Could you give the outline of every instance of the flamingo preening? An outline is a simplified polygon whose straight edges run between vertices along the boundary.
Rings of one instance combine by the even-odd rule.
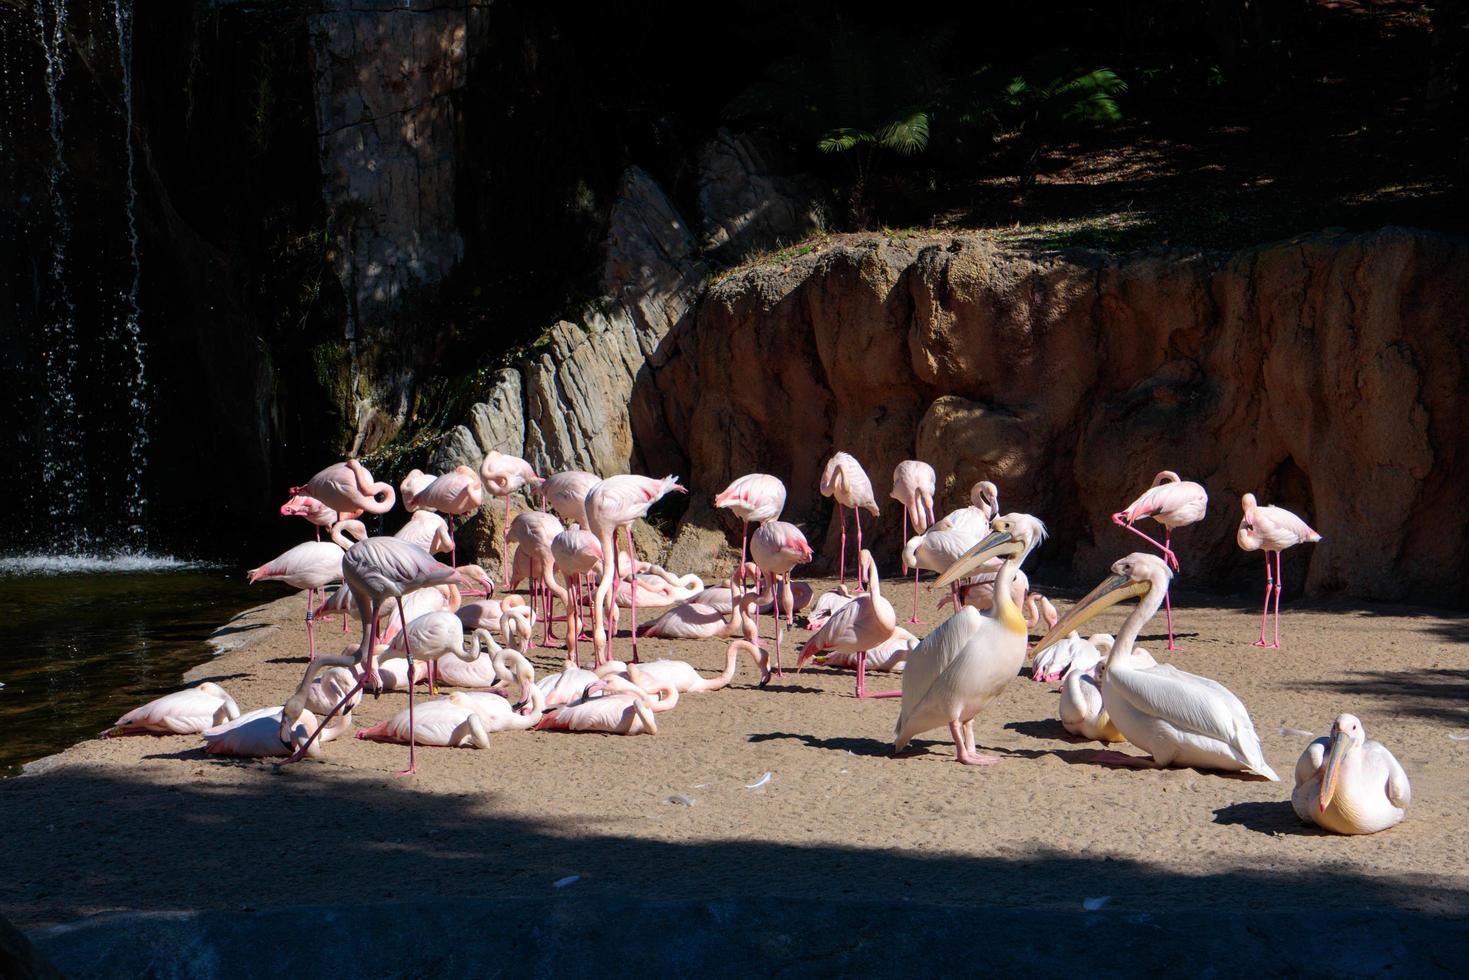
[[[782,596],[789,611],[794,609],[794,601],[790,585],[790,574],[795,565],[811,561],[813,552],[802,531],[792,523],[778,520],[763,522],[751,538],[751,552],[756,564],[770,583],[775,597],[774,617],[776,636],[775,671],[777,676],[783,676],[781,654],[783,630],[782,621]],[[787,624],[794,618],[792,610],[786,616]],[[758,612],[755,628],[758,636]]]
[[[302,494],[315,498],[326,506],[339,512],[359,511],[374,514],[384,514],[391,510],[397,499],[393,488],[390,484],[374,481],[370,472],[357,459],[349,459],[323,469],[302,486],[291,488],[291,494]]]
[[[856,695],[858,699],[896,697],[901,696],[901,691],[886,691],[868,694],[865,689],[866,652],[889,641],[897,630],[896,614],[890,602],[881,595],[878,573],[871,552],[864,549],[858,555],[859,564],[864,567],[869,592],[836,610],[819,632],[804,644],[798,658],[798,669],[809,659],[827,651],[859,654],[856,666]]]
[[[552,539],[551,549],[555,573],[570,597],[566,604],[568,615],[565,630],[568,647],[568,658],[579,666],[578,644],[582,637],[582,613],[585,579],[603,558],[600,542],[595,535],[573,523]]]
[[[425,509],[435,511],[444,516],[447,523],[451,542],[451,565],[457,564],[457,550],[453,544],[454,528],[454,517],[466,517],[478,511],[483,498],[483,487],[479,474],[470,467],[461,464],[453,470],[436,478],[425,486],[409,495],[405,493],[404,504],[411,510]]]
[[[1175,528],[1202,521],[1207,511],[1207,493],[1199,483],[1181,480],[1177,473],[1166,469],[1155,476],[1152,486],[1122,511],[1111,516],[1115,524],[1142,538],[1161,550],[1168,564],[1177,571],[1180,567],[1171,546],[1171,536]],[[1134,526],[1135,522],[1147,516],[1165,527],[1165,540],[1160,543]],[[1177,650],[1173,636],[1173,624],[1170,596],[1164,591],[1169,638],[1168,651]]]
[[[492,450],[482,459],[479,474],[484,489],[493,496],[503,498],[505,503],[504,525],[502,531],[502,580],[509,580],[509,541],[508,536],[511,519],[511,496],[517,491],[526,486],[544,491],[544,481],[527,461],[519,457]]]
[[[553,544],[554,540],[566,530],[554,514],[536,511],[526,511],[516,516],[510,526],[506,540],[516,546],[512,587],[522,567],[530,581],[531,591],[537,614],[543,618],[543,646],[549,646],[552,638],[551,623],[553,616],[555,599],[559,599],[568,610],[570,606],[569,593],[557,580]]]
[[[124,714],[108,729],[102,733],[102,737],[135,734],[198,734],[211,727],[240,716],[240,711],[232,697],[218,683],[204,682],[196,686],[165,695]]]
[[[610,659],[615,603],[614,583],[620,576],[616,533],[620,528],[625,532],[628,552],[633,564],[628,574],[635,575],[637,558],[631,532],[631,523],[646,515],[652,506],[670,492],[687,493],[672,475],[660,480],[636,475],[619,475],[601,481],[588,492],[584,503],[588,529],[597,536],[604,556],[602,576],[597,589],[594,616],[593,640],[597,663]],[[631,616],[633,628],[631,641],[633,662],[637,661],[637,630],[636,591],[634,587]]]
[[[787,498],[787,491],[783,482],[774,476],[760,473],[754,473],[737,478],[721,493],[714,498],[714,507],[728,509],[742,520],[742,531],[740,569],[745,568],[750,522],[754,521],[757,525],[780,517]],[[741,576],[740,585],[743,591],[744,583]]]
[[[935,521],[933,498],[936,492],[937,480],[936,473],[930,464],[916,460],[904,460],[896,465],[893,476],[893,485],[890,496],[903,506],[903,527],[901,540],[906,542],[909,538],[908,529],[910,524],[916,534],[923,534]],[[919,568],[914,566],[914,585],[912,613],[908,622],[913,625],[920,623],[918,616]]]
[[[876,517],[880,513],[869,477],[855,458],[848,453],[838,451],[826,462],[820,486],[821,495],[836,499],[841,529],[839,563],[839,582],[845,583],[846,508],[852,508],[856,523],[856,546],[859,554],[863,547],[860,511],[866,508]],[[859,588],[862,584],[860,564],[857,569]]]
[[[1266,586],[1260,636],[1254,646],[1279,648],[1279,603],[1283,580],[1280,563],[1282,550],[1303,543],[1321,542],[1322,536],[1295,514],[1280,507],[1258,505],[1255,495],[1247,493],[1242,496],[1243,516],[1237,532],[1237,544],[1245,551],[1263,550],[1265,554],[1266,572]],[[1272,588],[1274,593],[1275,616],[1273,642],[1266,642],[1266,624],[1270,611]],[[1272,551],[1276,556],[1274,577],[1272,582],[1270,559]]]

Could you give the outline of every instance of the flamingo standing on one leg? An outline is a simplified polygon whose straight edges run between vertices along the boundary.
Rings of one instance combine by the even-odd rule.
[[[1175,571],[1181,568],[1171,547],[1171,535],[1175,528],[1196,523],[1204,518],[1207,507],[1207,493],[1199,483],[1181,480],[1177,473],[1165,469],[1156,475],[1151,487],[1122,511],[1112,515],[1113,522],[1161,549],[1165,558]],[[1165,527],[1165,540],[1161,544],[1134,526],[1134,522],[1148,516]],[[1165,604],[1169,636],[1168,650],[1172,651],[1178,649],[1174,643],[1171,598],[1165,592]]]
[[[879,576],[871,553],[865,549],[859,553],[858,562],[865,566],[869,590],[867,594],[839,608],[831,617],[823,628],[802,647],[798,660],[798,671],[806,660],[826,651],[859,653],[856,667],[856,698],[875,698],[902,697],[901,689],[868,694],[865,690],[866,652],[887,642],[897,630],[896,614],[891,603],[881,595]]]
[[[355,659],[343,657],[319,657],[309,665],[301,684],[284,707],[281,740],[290,741],[288,721],[296,719],[304,708],[315,673],[330,666],[362,667],[358,688],[371,681],[375,690],[378,684],[372,661],[374,625],[383,606],[391,599],[396,600],[400,617],[407,621],[403,614],[403,596],[423,588],[446,584],[463,584],[459,571],[438,561],[421,548],[391,537],[370,537],[353,546],[342,559],[343,579],[363,620],[362,636]],[[306,754],[316,733],[287,759],[287,763],[297,761]],[[416,756],[411,738],[409,765],[400,775],[416,773]],[[325,727],[346,702],[345,698],[321,723]],[[410,719],[413,709],[413,687],[408,687]],[[411,666],[413,653],[406,641],[405,652]]]
[[[309,658],[315,659],[315,591],[342,580],[343,553],[353,545],[345,536],[353,533],[360,541],[366,537],[366,528],[359,520],[339,521],[331,530],[331,542],[309,541],[293,547],[270,561],[247,572],[247,580],[252,584],[261,581],[279,581],[298,589],[308,590],[305,618],[307,628]]]
[[[422,489],[404,498],[405,505],[412,509],[429,509],[444,515],[447,522],[452,543],[454,532],[453,520],[455,516],[463,517],[477,512],[483,499],[483,485],[479,475],[470,467],[462,465],[449,472],[440,476]],[[451,543],[451,565],[457,565],[457,552]]]
[[[838,451],[827,461],[820,486],[821,495],[836,499],[841,525],[841,548],[839,556],[839,580],[842,585],[845,581],[845,555],[846,533],[845,508],[852,508],[856,522],[856,541],[859,554],[863,546],[860,513],[862,509],[869,510],[875,517],[880,514],[870,479],[856,459],[848,453]],[[858,585],[863,586],[860,562],[857,567]]]
[[[740,569],[745,567],[749,534],[748,526],[751,521],[760,524],[780,517],[787,498],[787,491],[783,482],[776,477],[766,474],[754,473],[737,478],[720,494],[714,498],[714,507],[728,509],[742,520],[742,535]],[[742,592],[744,586],[743,577],[738,575]]]
[[[389,483],[374,481],[370,472],[357,459],[350,459],[325,468],[303,486],[291,488],[292,494],[304,494],[315,498],[340,513],[356,511],[374,514],[384,514],[390,511],[396,502],[396,494]]]
[[[776,637],[775,673],[782,678],[781,651],[783,632],[781,610],[783,597],[787,609],[793,609],[794,605],[789,578],[795,565],[811,561],[813,552],[802,531],[790,522],[775,520],[762,523],[750,539],[750,549],[756,564],[770,583],[775,597],[774,610]],[[758,638],[758,613],[755,630]]]
[[[504,526],[502,532],[502,580],[509,580],[509,538],[511,496],[526,485],[544,490],[544,481],[527,461],[519,457],[491,450],[484,458],[481,464],[479,474],[485,488],[492,496],[504,498],[505,504]]]
[[[930,464],[916,460],[903,460],[894,469],[891,497],[903,505],[903,528],[901,540],[907,542],[910,523],[916,534],[923,534],[935,520],[933,501],[937,483],[936,473]],[[919,568],[914,566],[914,585],[912,615],[908,621],[911,625],[920,623],[917,613],[919,596]],[[908,569],[905,562],[904,573]]]
[[[1264,550],[1267,576],[1260,637],[1253,645],[1280,649],[1279,630],[1279,605],[1283,579],[1281,568],[1281,552],[1286,548],[1302,543],[1320,542],[1323,537],[1292,512],[1276,506],[1259,506],[1253,494],[1247,493],[1242,496],[1243,516],[1237,532],[1237,544],[1245,551]],[[1274,595],[1275,617],[1273,642],[1266,642],[1266,626],[1270,611],[1272,589]],[[1270,558],[1272,552],[1276,555],[1275,574],[1272,581]]]
[[[636,558],[630,524],[646,515],[649,509],[669,492],[687,492],[672,475],[661,480],[635,475],[619,475],[600,482],[589,491],[585,500],[585,511],[589,530],[597,536],[604,556],[603,571],[596,595],[594,614],[594,649],[599,663],[611,658],[611,638],[616,596],[614,584],[620,573],[615,535],[620,528],[625,531],[628,553],[633,563],[628,575],[636,575]],[[632,593],[632,662],[637,660],[637,628],[636,588]]]
[[[412,502],[414,496],[432,484],[437,478],[436,474],[427,473],[416,468],[410,471],[399,484],[399,497],[404,503],[405,508],[410,514],[419,512],[425,509],[423,505]]]
[[[552,638],[551,626],[554,610],[554,599],[559,598],[569,611],[570,601],[568,591],[557,582],[552,542],[566,530],[553,514],[535,511],[527,511],[515,516],[506,540],[516,545],[517,551],[525,555],[526,572],[531,581],[533,600],[539,599],[539,607],[536,611],[544,620],[543,646],[549,646]],[[522,564],[517,556],[516,568]]]
[[[574,523],[552,539],[551,548],[555,571],[570,594],[566,632],[570,661],[579,666],[577,645],[581,637],[584,577],[603,559],[600,543],[592,533]]]
[[[353,519],[360,516],[361,511],[339,513],[315,498],[301,493],[291,497],[280,509],[281,516],[299,516],[308,520],[316,529],[316,540],[320,540],[321,528],[330,528],[341,520]]]

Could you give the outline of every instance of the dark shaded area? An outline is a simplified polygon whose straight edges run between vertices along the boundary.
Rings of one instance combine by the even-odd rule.
[[[168,791],[92,771],[64,770],[0,785],[15,839],[54,841],[57,868],[103,815],[80,808],[47,811],[31,799],[104,799],[150,824],[150,834],[125,835],[67,875],[5,872],[0,901],[70,976],[139,975],[139,964],[218,962],[275,976],[305,955],[352,964],[364,976],[432,975],[555,961],[557,973],[589,974],[594,956],[689,972],[828,972],[846,966],[883,974],[920,955],[935,976],[983,964],[998,973],[1054,971],[1058,963],[1095,964],[1106,975],[1174,970],[1185,943],[1191,961],[1231,974],[1269,962],[1271,973],[1365,977],[1390,970],[1419,974],[1456,969],[1469,938],[1464,893],[1435,879],[1369,876],[1327,868],[1280,873],[1244,869],[1189,876],[1130,861],[1047,849],[1025,860],[850,848],[836,844],[776,845],[757,838],[668,844],[607,832],[590,812],[525,821],[499,812],[503,789],[453,796],[420,794],[401,784],[324,773],[314,765],[235,788],[179,782]],[[78,929],[36,930],[39,923],[75,920],[87,907],[136,905],[128,893],[160,841],[184,860],[167,904],[201,913],[99,919]],[[220,833],[244,820],[283,829],[281,833],[233,835],[220,847]],[[1042,943],[1023,939],[1037,909],[1053,923]],[[979,952],[969,937],[977,925],[990,937]],[[301,906],[323,901],[334,907],[301,915]],[[829,928],[838,919],[862,924],[853,930]],[[454,901],[442,901],[445,881],[453,882]],[[194,750],[178,756],[217,765]],[[1099,912],[1080,907],[1087,899],[1102,900]],[[823,896],[820,908],[794,895]],[[345,886],[352,900],[336,905]]]

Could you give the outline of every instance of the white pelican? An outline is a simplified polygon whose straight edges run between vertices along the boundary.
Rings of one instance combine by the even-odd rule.
[[[1011,514],[994,519],[991,533],[945,571],[934,585],[943,587],[996,555],[1006,558],[997,576],[994,616],[987,616],[970,606],[963,607],[920,642],[909,655],[902,682],[902,708],[895,727],[894,752],[901,751],[916,735],[947,724],[956,748],[957,761],[971,766],[999,763],[999,758],[975,752],[972,719],[1015,678],[1026,656],[1027,627],[1009,591],[1020,561],[1045,537],[1045,526],[1031,515]]]
[[[1108,634],[1096,634],[1084,642],[1062,678],[1059,695],[1059,716],[1066,730],[1077,735],[1106,743],[1122,742],[1126,740],[1111,719],[1105,708],[1102,692],[1103,659],[1116,641]],[[1140,667],[1156,667],[1156,662],[1145,650],[1135,649],[1132,656]]]
[[[1352,714],[1342,714],[1334,721],[1330,735],[1312,741],[1296,762],[1292,807],[1301,820],[1339,834],[1369,834],[1389,829],[1401,821],[1412,797],[1406,772],[1388,749],[1379,742],[1367,739],[1361,721]]]
[[[1203,769],[1251,772],[1277,782],[1279,778],[1266,761],[1248,712],[1238,698],[1220,683],[1167,665],[1140,667],[1134,647],[1138,633],[1163,603],[1172,574],[1162,558],[1135,552],[1113,564],[1112,574],[1086,596],[1034,648],[1038,654],[1102,611],[1130,597],[1141,597],[1137,606],[1126,619],[1105,662],[1102,683],[1103,702],[1113,723],[1126,739],[1151,754],[1155,766],[1188,766]]]

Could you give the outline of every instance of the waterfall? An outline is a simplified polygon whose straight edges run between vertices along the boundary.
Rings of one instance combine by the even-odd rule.
[[[126,224],[129,246],[131,276],[125,299],[124,343],[131,356],[126,366],[127,374],[126,385],[129,398],[130,460],[132,492],[127,495],[125,505],[130,537],[141,542],[145,530],[143,524],[147,501],[144,485],[148,439],[148,415],[145,364],[145,347],[141,332],[139,297],[141,281],[141,266],[136,219],[137,194],[134,174],[131,36],[132,32],[132,0],[114,0],[114,15],[123,98],[123,143],[126,162]]]

